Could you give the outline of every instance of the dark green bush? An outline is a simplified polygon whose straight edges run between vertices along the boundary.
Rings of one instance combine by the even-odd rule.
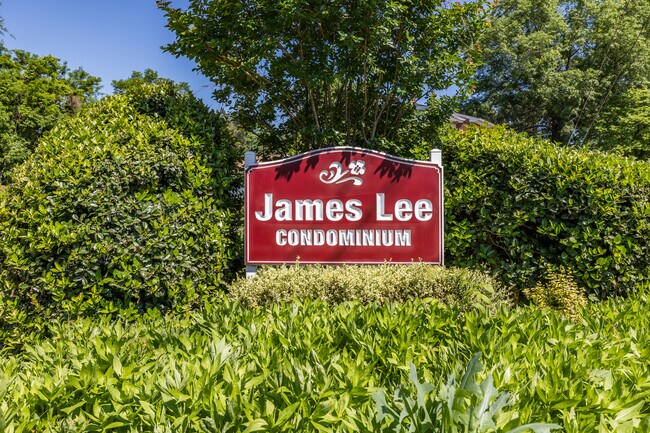
[[[7,332],[28,318],[45,318],[87,315],[119,305],[134,303],[140,310],[151,307],[182,308],[197,302],[201,296],[214,291],[221,283],[224,264],[228,258],[228,214],[220,207],[219,196],[222,187],[216,182],[201,145],[182,136],[163,122],[137,112],[124,95],[108,98],[59,125],[44,137],[32,157],[12,173],[11,182],[0,193],[0,309],[2,329]]]
[[[330,266],[310,265],[271,267],[262,267],[255,278],[238,280],[231,288],[230,296],[254,307],[295,300],[319,299],[331,304],[352,301],[381,304],[394,301],[403,301],[411,299],[434,298],[448,304],[458,305],[462,310],[478,304],[492,307],[508,302],[505,291],[500,284],[485,274],[465,269],[442,268],[424,264],[402,265],[385,264],[378,266]]]
[[[471,128],[464,131],[451,131],[443,139],[443,162],[445,170],[446,263],[453,266],[489,269],[503,281],[520,289],[535,286],[549,268],[567,267],[575,277],[578,285],[601,297],[623,294],[642,286],[648,286],[650,279],[650,164],[602,153],[558,147],[546,141],[516,134],[502,127],[489,128]]]
[[[247,150],[239,146],[229,132],[224,117],[207,107],[203,102],[194,96],[185,84],[177,84],[167,79],[157,79],[155,84],[133,81],[126,87],[116,89],[127,97],[130,104],[140,112],[151,117],[164,119],[167,124],[179,132],[185,137],[199,142],[204,150],[208,155],[207,165],[212,169],[214,177],[219,185],[219,194],[218,199],[225,205],[234,210],[238,210],[242,205],[241,199],[234,193],[243,185],[243,171],[237,162],[243,160],[243,154]],[[121,82],[128,83],[129,79]]]
[[[186,138],[199,142],[206,157],[206,164],[212,171],[212,176],[217,184],[214,197],[218,205],[229,210],[230,222],[227,237],[233,240],[229,253],[232,258],[229,263],[226,277],[229,281],[244,268],[243,259],[243,197],[241,193],[243,186],[243,172],[242,163],[246,145],[233,137],[223,116],[208,107],[199,99],[195,97],[185,83],[175,83],[171,80],[157,77],[153,70],[152,83],[136,78],[112,82],[116,91],[126,96],[130,104],[139,112],[155,118],[160,118]]]

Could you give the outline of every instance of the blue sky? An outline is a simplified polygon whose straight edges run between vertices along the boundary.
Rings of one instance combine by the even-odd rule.
[[[193,70],[195,64],[186,58],[177,58],[161,50],[161,46],[173,41],[174,35],[165,28],[166,18],[155,6],[155,0],[0,0],[0,12],[8,32],[3,38],[6,48],[21,49],[41,55],[52,55],[66,61],[71,69],[81,67],[90,74],[102,78],[103,93],[107,94],[112,92],[111,80],[127,78],[135,70],[142,71],[148,67],[158,71],[160,76],[189,83],[195,94],[214,108],[215,104],[211,99],[211,86],[209,80]],[[172,3],[178,7],[186,7],[187,1],[177,0]]]

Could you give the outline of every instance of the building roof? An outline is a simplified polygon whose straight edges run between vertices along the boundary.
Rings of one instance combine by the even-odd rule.
[[[449,119],[450,122],[455,128],[460,129],[470,125],[474,125],[490,127],[494,126],[492,123],[484,119],[467,115],[460,113],[453,113]]]
[[[452,126],[457,129],[463,129],[468,126],[472,125],[491,127],[495,125],[484,119],[460,113],[454,113],[450,116],[449,120]],[[426,109],[426,105],[421,103],[416,104],[416,109],[421,111]]]

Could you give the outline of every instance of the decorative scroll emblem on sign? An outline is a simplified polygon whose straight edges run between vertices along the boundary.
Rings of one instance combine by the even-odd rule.
[[[359,176],[364,174],[366,170],[364,160],[357,160],[350,162],[348,170],[343,171],[343,167],[341,163],[337,162],[330,163],[329,170],[323,170],[320,174],[320,180],[326,184],[340,184],[348,181],[352,181],[354,185],[360,185],[364,182]],[[349,174],[354,176],[346,177]]]

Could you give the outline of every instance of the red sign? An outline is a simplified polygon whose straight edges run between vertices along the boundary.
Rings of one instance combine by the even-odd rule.
[[[246,264],[318,263],[325,264],[352,263],[402,263],[421,262],[443,264],[443,236],[442,167],[431,162],[407,160],[364,149],[349,147],[338,147],[317,150],[279,161],[260,163],[246,168],[245,210],[246,224]]]

